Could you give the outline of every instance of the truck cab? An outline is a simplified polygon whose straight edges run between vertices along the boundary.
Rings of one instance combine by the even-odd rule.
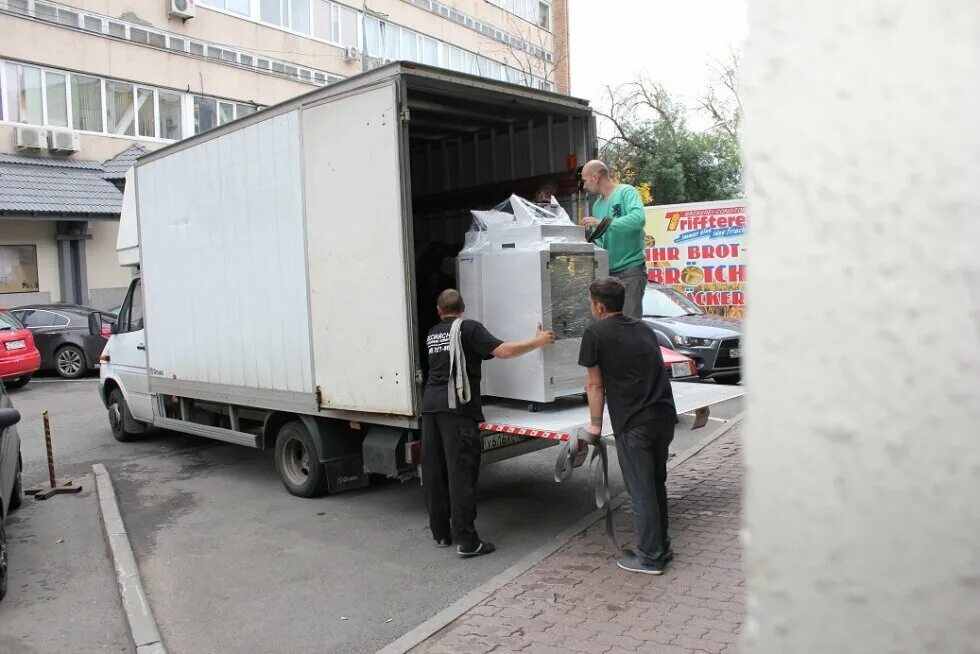
[[[108,411],[108,419],[114,437],[120,441],[127,441],[144,432],[153,421],[153,414],[147,363],[142,279],[139,268],[139,250],[135,193],[134,171],[130,169],[126,176],[126,184],[117,240],[117,255],[120,265],[132,269],[133,277],[123,303],[119,309],[117,322],[111,326],[111,333],[100,360],[100,396]],[[92,330],[100,329],[99,325],[91,325]]]

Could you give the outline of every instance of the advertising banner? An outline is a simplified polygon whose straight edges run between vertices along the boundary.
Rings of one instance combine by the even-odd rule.
[[[646,231],[645,246],[648,280],[670,286],[685,294],[708,312],[738,319],[743,318],[746,304],[745,289],[744,238],[747,222],[747,200],[733,200],[646,207]]]

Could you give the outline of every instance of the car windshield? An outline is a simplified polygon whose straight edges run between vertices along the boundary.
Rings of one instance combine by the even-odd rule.
[[[684,295],[671,288],[653,287],[648,287],[643,297],[643,317],[666,317],[670,318],[688,315],[699,315],[705,313],[702,309]]]
[[[0,331],[19,330],[24,328],[19,321],[11,314],[5,311],[0,311]]]

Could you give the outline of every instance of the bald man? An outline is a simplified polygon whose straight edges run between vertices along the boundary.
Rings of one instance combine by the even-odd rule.
[[[584,218],[581,224],[594,229],[606,216],[613,219],[607,231],[594,243],[608,251],[610,275],[619,279],[626,288],[625,304],[622,312],[625,316],[642,319],[642,303],[647,281],[644,251],[645,214],[641,197],[634,187],[613,181],[607,166],[599,160],[592,160],[583,167],[582,176],[585,190],[598,198],[594,203],[591,216]]]

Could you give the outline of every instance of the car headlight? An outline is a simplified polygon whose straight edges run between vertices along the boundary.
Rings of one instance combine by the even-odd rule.
[[[680,335],[674,335],[674,343],[677,345],[689,347],[709,347],[713,344],[713,340],[709,338],[704,338],[688,337]]]

